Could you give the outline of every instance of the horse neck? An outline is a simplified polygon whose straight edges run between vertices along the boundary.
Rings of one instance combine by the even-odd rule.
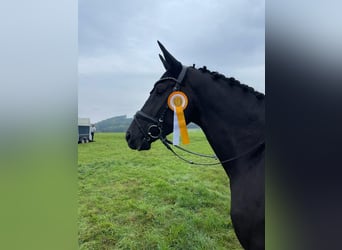
[[[195,116],[192,120],[199,125],[205,134],[211,146],[221,161],[239,155],[264,140],[265,114],[264,100],[258,100],[253,93],[244,92],[240,86],[231,86],[223,79],[217,80],[213,80],[210,74],[204,73],[196,72],[194,77],[195,81],[189,83],[194,96],[194,105],[196,108]]]

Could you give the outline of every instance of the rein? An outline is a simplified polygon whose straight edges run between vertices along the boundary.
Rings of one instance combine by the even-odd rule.
[[[166,147],[168,149],[176,156],[180,159],[190,164],[196,165],[209,166],[217,165],[231,162],[237,160],[242,157],[248,154],[257,149],[261,146],[265,144],[265,140],[257,144],[248,150],[238,155],[228,159],[222,161],[211,163],[201,163],[195,162],[191,160],[186,159],[175,152],[175,151],[169,146],[173,144],[165,137],[163,138],[159,138]],[[217,156],[215,155],[207,155],[196,153],[176,145],[174,145],[175,147],[184,151],[188,153],[196,155],[202,157],[212,158],[213,159],[218,160]]]
[[[160,112],[159,118],[157,119],[151,116],[140,110],[135,115],[133,120],[137,125],[140,131],[144,136],[142,143],[138,149],[139,149],[145,144],[143,143],[148,143],[152,140],[160,139],[164,146],[180,159],[190,164],[196,165],[209,166],[222,164],[231,162],[237,160],[242,157],[248,154],[257,149],[266,143],[263,141],[250,148],[250,149],[238,155],[225,160],[211,163],[201,163],[195,162],[191,160],[186,159],[175,152],[170,145],[172,145],[177,148],[187,153],[202,157],[211,158],[215,160],[219,160],[216,155],[210,155],[202,154],[190,151],[177,145],[175,145],[164,136],[163,135],[163,126],[164,118],[165,114],[168,109],[167,103],[162,111],[162,106],[157,114],[157,118]],[[187,71],[187,67],[183,66],[181,71],[177,79],[172,77],[168,77],[162,78],[155,83],[156,84],[163,81],[170,80],[176,83],[173,91],[178,91]],[[147,122],[152,123],[148,128],[146,132],[140,124],[139,119]]]

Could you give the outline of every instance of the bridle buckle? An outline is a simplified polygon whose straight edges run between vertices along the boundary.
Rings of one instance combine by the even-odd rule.
[[[160,137],[161,133],[162,132],[160,127],[158,125],[152,124],[154,125],[150,125],[147,131],[149,136],[154,139],[158,139]]]

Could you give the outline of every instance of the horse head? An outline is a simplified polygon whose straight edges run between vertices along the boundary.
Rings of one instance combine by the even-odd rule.
[[[182,65],[175,57],[170,54],[162,44],[158,40],[158,43],[163,55],[159,54],[159,57],[166,71],[158,81],[154,85],[149,97],[141,109],[141,110],[136,113],[133,120],[126,133],[126,139],[130,148],[140,150],[147,150],[151,148],[151,143],[158,139],[164,138],[173,131],[173,112],[168,104],[170,94],[180,90],[188,96],[190,95],[190,90],[185,83],[185,75],[187,68]],[[190,111],[193,105],[190,99],[184,111],[187,123],[190,122],[189,117]]]

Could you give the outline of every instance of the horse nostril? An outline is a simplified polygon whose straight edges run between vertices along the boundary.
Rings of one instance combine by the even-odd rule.
[[[126,141],[130,141],[129,140],[131,136],[130,132],[128,130],[126,133]]]

